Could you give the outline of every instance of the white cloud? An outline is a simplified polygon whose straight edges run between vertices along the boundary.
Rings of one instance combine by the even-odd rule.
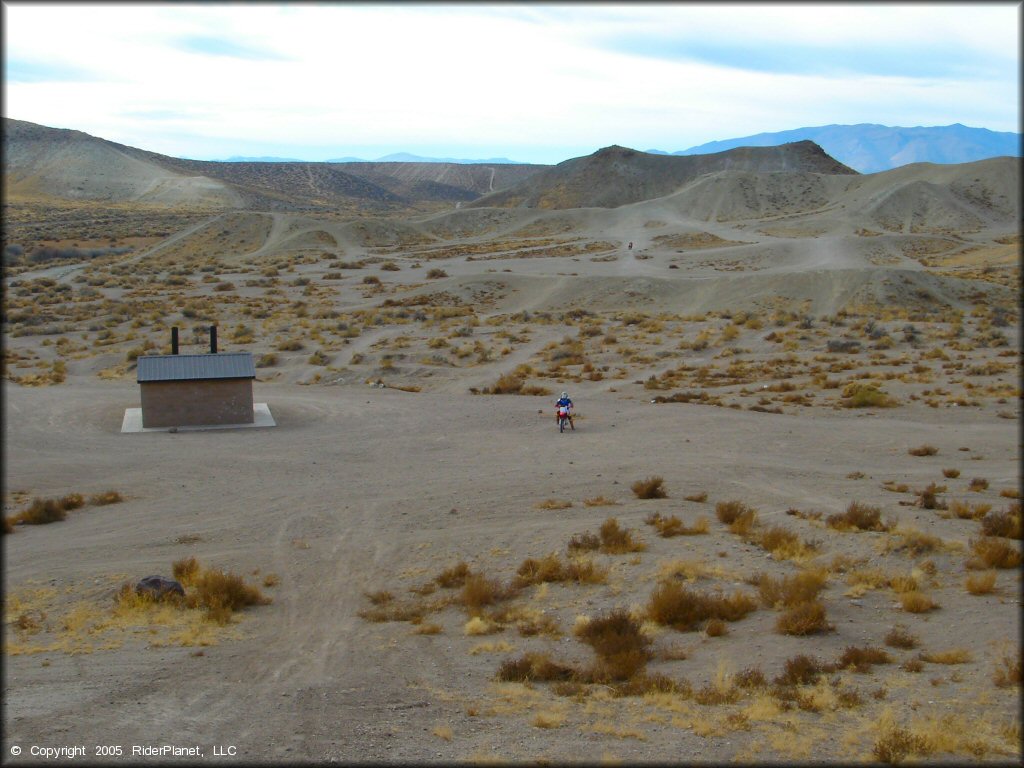
[[[436,6],[432,5],[36,5],[6,3],[6,62],[69,67],[100,74],[98,82],[7,82],[7,115],[48,125],[71,127],[158,151],[188,135],[218,139],[254,142],[335,147],[391,145],[396,150],[432,145],[489,147],[488,154],[512,154],[506,147],[579,147],[579,155],[609,143],[673,150],[715,139],[826,123],[877,122],[894,125],[966,123],[1001,130],[1017,130],[1018,8],[1012,6],[956,5],[557,5]],[[913,56],[914,76],[848,72],[830,75],[814,61],[782,74],[751,69],[763,57],[826,44],[898,67],[904,50]],[[998,73],[983,80],[926,73],[931,51],[939,65],[953,50],[969,71]],[[703,45],[704,60],[646,55],[644,40],[663,44]],[[246,55],[215,55],[218,37]]]

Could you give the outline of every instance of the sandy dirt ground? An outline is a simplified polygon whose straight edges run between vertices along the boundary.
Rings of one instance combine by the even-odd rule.
[[[557,433],[547,398],[435,395],[355,386],[314,388],[257,383],[256,398],[269,404],[279,426],[265,430],[119,434],[123,409],[137,404],[136,387],[127,382],[82,382],[69,387],[6,388],[5,487],[45,495],[120,489],[125,503],[79,509],[57,525],[23,527],[5,539],[6,590],[55,590],[51,612],[79,600],[110,600],[119,581],[169,571],[171,562],[189,556],[246,574],[255,569],[279,575],[272,604],[247,610],[228,637],[206,647],[151,645],[144,634],[126,634],[117,648],[8,655],[5,666],[4,747],[83,745],[200,745],[209,760],[216,745],[236,748],[238,761],[627,760],[794,759],[793,744],[804,743],[809,757],[843,761],[870,754],[878,708],[867,692],[884,688],[881,703],[903,716],[975,718],[994,725],[1017,719],[1018,689],[996,689],[989,681],[1000,641],[1015,644],[1020,631],[1019,573],[1002,571],[994,594],[972,596],[963,591],[963,553],[932,552],[938,586],[928,590],[942,608],[922,615],[902,612],[887,589],[845,598],[841,573],[833,572],[825,594],[833,633],[795,638],[772,632],[776,611],[760,608],[718,638],[663,629],[658,644],[684,643],[687,660],[657,663],[659,670],[701,686],[725,670],[760,666],[770,679],[796,653],[833,657],[849,645],[879,646],[892,625],[902,623],[930,650],[969,648],[972,662],[911,675],[893,664],[854,678],[868,702],[858,711],[807,715],[788,749],[781,746],[789,725],[716,725],[721,707],[704,707],[704,728],[664,700],[594,697],[582,703],[551,694],[544,686],[495,682],[500,659],[535,647],[567,659],[587,657],[569,631],[576,615],[644,604],[659,562],[687,559],[725,568],[719,584],[753,592],[742,577],[779,564],[714,520],[714,502],[737,498],[819,542],[823,561],[841,555],[906,572],[921,558],[878,553],[879,533],[841,533],[785,515],[787,508],[841,512],[851,500],[881,504],[889,515],[949,540],[967,540],[977,523],[937,518],[935,511],[900,506],[880,484],[888,479],[923,486],[950,462],[990,481],[992,489],[1016,487],[1019,457],[1015,423],[957,411],[834,411],[782,416],[649,401],[574,387],[580,416],[576,432]],[[612,573],[607,585],[531,587],[519,599],[555,617],[566,632],[561,638],[464,635],[465,613],[453,606],[436,613],[439,634],[415,636],[407,622],[372,623],[358,617],[373,590],[404,591],[460,560],[494,576],[512,575],[524,558],[564,549],[571,535],[595,529],[611,514],[649,545],[640,555],[596,555]],[[708,535],[662,539],[642,522],[651,511],[712,519]],[[629,484],[652,473],[664,477],[668,499],[637,500]],[[910,457],[906,449],[925,442],[940,449],[934,457]],[[475,651],[482,640],[504,640],[509,652]],[[538,712],[559,713],[556,728],[533,725]],[[547,498],[573,502],[563,510],[536,509]],[[618,506],[587,507],[583,500],[601,495]],[[706,491],[705,503],[684,501],[683,496]]]

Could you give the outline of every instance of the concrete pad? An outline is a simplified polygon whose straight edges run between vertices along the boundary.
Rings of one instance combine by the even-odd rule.
[[[147,428],[142,427],[142,408],[126,408],[120,433],[159,432],[177,432],[267,427],[275,427],[276,423],[266,403],[254,403],[254,422],[241,424],[195,425],[171,427]]]

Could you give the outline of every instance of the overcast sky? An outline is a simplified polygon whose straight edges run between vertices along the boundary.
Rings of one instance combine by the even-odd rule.
[[[271,155],[315,161],[352,155],[370,160],[399,150],[432,157],[479,158],[506,157],[523,162],[556,163],[612,144],[674,152],[710,141],[808,126],[863,123],[903,126],[963,125],[1019,132],[1020,3],[908,4],[483,4],[66,4],[4,2],[4,116],[71,129],[156,152],[199,159]]]

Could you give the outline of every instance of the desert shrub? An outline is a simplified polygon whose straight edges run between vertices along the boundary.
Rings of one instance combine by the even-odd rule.
[[[989,485],[989,481],[984,478],[973,478],[969,484],[969,490],[979,492],[986,490]]]
[[[988,571],[981,574],[969,574],[966,579],[965,583],[965,587],[968,593],[975,595],[989,594],[995,591],[997,576],[996,571]]]
[[[888,632],[884,638],[886,645],[897,648],[906,649],[914,649],[919,643],[918,638],[900,626],[895,626]]]
[[[938,448],[927,444],[925,444],[918,447],[908,449],[908,454],[915,456],[930,456],[938,453]]]
[[[600,550],[607,554],[622,554],[630,552],[646,551],[646,545],[642,542],[634,539],[631,532],[627,529],[620,528],[617,519],[611,516],[602,524],[599,532],[601,543]]]
[[[1022,560],[1020,549],[1014,546],[1004,539],[999,537],[984,536],[976,540],[971,540],[970,545],[976,559],[989,568],[998,568],[1002,569],[1019,567]]]
[[[908,528],[898,531],[899,536],[899,540],[895,547],[895,549],[907,552],[915,556],[934,551],[942,546],[942,540],[935,536],[924,533],[916,529]]]
[[[738,591],[728,596],[720,594],[706,594],[689,589],[675,582],[666,582],[657,586],[650,596],[646,609],[646,614],[653,622],[682,631],[690,631],[709,619],[720,619],[726,621],[737,621],[756,609],[756,601],[748,595]]]
[[[762,531],[758,532],[755,538],[759,546],[774,554],[786,552],[794,552],[807,545],[802,543],[798,535],[781,526],[772,526]],[[735,526],[740,520],[733,524]]]
[[[304,345],[301,340],[295,339],[288,340],[285,340],[278,343],[277,348],[280,351],[298,351],[303,349]]]
[[[236,289],[236,287],[233,283],[228,281],[229,282],[220,282],[216,284],[213,288],[213,290],[218,291],[231,291]]]
[[[881,511],[879,507],[866,505],[855,501],[851,503],[843,514],[834,514],[825,519],[829,527],[839,530],[846,530],[887,531],[891,529],[891,524],[881,522]]]
[[[720,522],[727,525],[731,525],[742,516],[747,515],[754,511],[746,505],[738,501],[728,501],[716,503],[716,515]]]
[[[942,471],[944,477],[950,479],[954,479],[960,476],[960,470],[955,468],[944,468]]]
[[[651,640],[641,632],[639,622],[634,619],[623,609],[616,609],[605,615],[593,619],[577,627],[574,633],[580,641],[590,646],[597,653],[598,660],[590,675],[594,681],[626,680],[643,670],[651,655],[650,648]]]
[[[94,494],[89,497],[89,503],[96,506],[105,505],[123,502],[124,498],[117,490],[108,490],[104,492]]]
[[[709,637],[718,637],[728,635],[728,627],[722,620],[715,618],[707,621],[704,627],[705,634]]]
[[[607,498],[602,495],[597,495],[599,496],[584,499],[584,505],[588,507],[603,506],[614,506],[619,504],[615,500]]]
[[[929,751],[927,743],[923,737],[916,735],[905,729],[893,727],[889,729],[878,739],[873,747],[872,752],[880,762],[891,764],[902,762],[908,755],[926,755]]]
[[[837,664],[840,669],[852,669],[856,672],[869,672],[874,664],[887,664],[892,662],[892,657],[882,649],[869,647],[857,647],[849,646],[842,652]]]
[[[435,579],[436,583],[443,588],[451,588],[462,587],[470,573],[468,565],[461,560],[460,562],[443,570]]]
[[[831,671],[830,667],[824,665],[816,659],[806,655],[801,654],[786,660],[784,664],[784,671],[773,680],[776,685],[785,686],[805,685],[814,683],[818,676],[824,672]]]
[[[514,596],[516,590],[513,584],[503,585],[498,581],[487,577],[481,574],[470,574],[465,579],[460,596],[460,602],[472,615],[476,615],[485,607],[508,599]]]
[[[638,480],[631,485],[631,489],[638,499],[648,499],[667,498],[667,492],[663,485],[663,478],[659,476],[650,476],[642,480]]]
[[[762,688],[767,686],[767,681],[763,672],[759,668],[749,667],[737,673],[734,677],[733,682],[736,687],[743,689],[753,689]]]
[[[270,367],[275,366],[278,362],[278,356],[273,353],[264,353],[256,360],[256,367],[262,368],[263,367]]]
[[[368,285],[380,285],[381,283],[380,278],[374,275],[368,275],[363,278],[362,283]]]
[[[934,483],[930,483],[929,485],[917,493],[918,497],[918,503],[922,508],[931,510],[938,509],[946,509],[947,505],[945,501],[939,498],[937,495],[945,490],[945,486],[938,486]]]
[[[429,279],[439,279],[448,277],[448,273],[444,270],[439,268],[432,268],[427,272],[426,277]]]
[[[779,579],[766,574],[761,574],[757,580],[759,594],[766,607],[792,607],[799,604],[815,601],[827,582],[827,572],[823,570],[805,570],[791,576],[787,576]]]
[[[694,494],[689,495],[685,496],[685,500],[694,502],[699,503],[703,503],[707,501],[708,495],[706,491],[701,491]]]
[[[546,653],[527,653],[517,658],[504,660],[499,667],[497,675],[497,680],[511,682],[546,681],[571,681],[578,677],[578,673],[573,667],[552,661]]]
[[[263,595],[257,587],[246,584],[242,578],[236,574],[218,569],[206,569],[196,577],[193,584],[195,591],[188,596],[188,604],[192,607],[201,607],[207,611],[208,618],[222,624],[228,622],[233,612],[252,605],[268,604],[272,601]]]
[[[195,557],[191,557],[175,561],[172,565],[172,573],[175,579],[185,586],[191,586],[200,572],[200,567],[198,562]]]
[[[308,358],[307,362],[311,365],[326,366],[330,362],[330,358],[321,350],[317,350]]]
[[[981,520],[991,509],[991,504],[981,504],[973,505],[968,502],[955,500],[949,504],[948,508],[952,516],[959,519],[974,520]]]
[[[658,513],[653,513],[645,519],[645,523],[654,526],[660,536],[665,538],[683,535],[696,535],[708,533],[708,523],[706,518],[698,518],[693,527],[689,528],[677,516],[664,517]]]
[[[929,663],[944,664],[959,664],[971,662],[971,653],[966,649],[958,648],[946,651],[936,652],[926,652],[919,654],[921,660]]]
[[[894,407],[899,404],[897,400],[878,388],[874,383],[849,383],[842,391],[842,405],[847,408],[884,407]]]
[[[1019,502],[1006,511],[998,513],[988,513],[981,521],[982,533],[988,537],[1001,537],[1020,540],[1022,536],[1021,514]]]
[[[779,633],[798,636],[802,636],[829,631],[833,628],[826,620],[827,614],[825,607],[821,602],[813,601],[799,603],[791,607],[779,616],[776,622],[776,629]]]
[[[32,525],[48,524],[66,519],[67,512],[82,507],[85,502],[84,497],[76,492],[60,498],[43,499],[38,497],[33,500],[28,509],[12,517],[13,522]]]
[[[912,613],[923,613],[939,607],[930,597],[916,590],[912,590],[898,594],[899,600],[903,610]]]
[[[573,505],[571,501],[549,498],[535,505],[535,508],[541,510],[559,510],[571,508]]]
[[[994,683],[998,687],[1021,686],[1021,658],[1019,654],[1013,653],[1006,653],[998,662],[992,678]]]
[[[570,552],[577,551],[591,551],[598,550],[601,546],[601,538],[593,533],[587,532],[579,534],[574,534],[568,543],[567,548]]]

